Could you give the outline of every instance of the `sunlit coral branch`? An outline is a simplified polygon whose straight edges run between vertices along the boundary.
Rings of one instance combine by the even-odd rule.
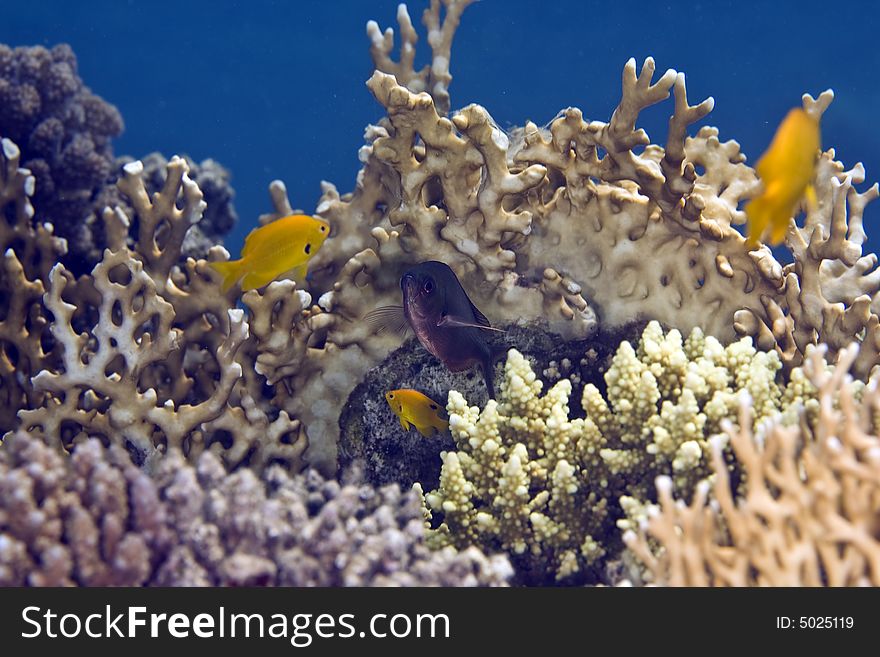
[[[371,41],[370,52],[375,69],[394,76],[398,83],[416,93],[428,92],[434,100],[440,113],[447,114],[450,108],[449,86],[452,79],[449,69],[452,40],[459,25],[461,14],[473,0],[431,0],[430,6],[425,10],[422,20],[428,31],[427,39],[432,51],[432,62],[418,71],[414,70],[415,48],[418,37],[405,4],[398,5],[397,18],[400,30],[400,61],[396,62],[391,58],[394,42],[394,30],[388,27],[383,33],[376,22],[371,20],[367,24],[367,34]],[[441,22],[441,9],[446,10]]]

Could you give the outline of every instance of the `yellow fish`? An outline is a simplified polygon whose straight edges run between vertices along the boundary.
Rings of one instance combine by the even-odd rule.
[[[763,192],[744,207],[748,218],[748,246],[756,246],[770,228],[769,243],[775,245],[782,241],[798,205],[805,195],[812,206],[816,204],[815,191],[812,186],[817,158],[820,150],[820,133],[818,119],[814,118],[801,108],[795,108],[790,111],[779,126],[769,147],[757,163],[756,170],[763,184]]]
[[[411,389],[400,389],[390,391],[385,394],[386,400],[393,411],[398,417],[404,429],[409,430],[411,423],[424,436],[429,436],[433,433],[432,428],[442,433],[448,429],[448,422],[439,416],[441,406],[422,393]]]
[[[253,230],[247,235],[240,260],[209,263],[223,277],[222,288],[224,292],[240,281],[243,292],[262,287],[284,274],[291,271],[294,279],[300,282],[305,279],[309,259],[317,252],[330,232],[330,225],[321,219],[306,215],[289,215]]]

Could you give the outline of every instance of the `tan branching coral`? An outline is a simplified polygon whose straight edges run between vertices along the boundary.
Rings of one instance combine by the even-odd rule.
[[[745,395],[739,403],[739,427],[725,421],[725,435],[712,439],[714,483],[702,482],[690,504],[675,498],[668,478],[657,479],[659,505],[649,507],[639,529],[625,533],[624,540],[646,567],[652,581],[660,584],[699,586],[844,586],[880,584],[880,444],[875,431],[880,398],[876,378],[865,388],[854,383],[848,372],[857,358],[857,344],[839,351],[837,364],[830,370],[824,359],[825,348],[809,348],[804,368],[818,392],[818,416],[812,432],[804,432],[798,425],[786,426],[773,419],[754,434],[751,402]],[[744,494],[735,494],[721,450],[728,439],[745,475]]]
[[[175,405],[174,400],[162,400],[155,388],[145,388],[141,377],[158,367],[162,367],[172,351],[178,350],[180,332],[171,328],[174,317],[173,307],[158,295],[152,279],[145,273],[141,262],[124,250],[115,254],[108,252],[94,270],[91,279],[101,300],[95,323],[89,333],[79,333],[73,328],[76,306],[64,301],[63,296],[67,283],[59,264],[50,275],[50,285],[45,302],[54,317],[52,333],[61,346],[63,364],[60,372],[42,371],[33,380],[35,389],[51,393],[43,408],[20,411],[23,429],[34,431],[38,428],[45,437],[60,436],[66,442],[85,436],[98,435],[129,445],[143,458],[151,454],[157,443],[179,448],[199,424],[218,417],[241,373],[241,366],[233,358],[248,334],[241,310],[228,310],[230,334],[215,354],[221,377],[212,396],[197,404]],[[70,404],[70,398],[80,401],[76,404]]]
[[[430,94],[441,113],[446,114],[450,108],[449,85],[452,79],[449,69],[452,41],[463,11],[474,0],[431,0],[430,5],[423,14],[423,22],[428,32],[428,42],[432,51],[432,62],[418,71],[414,70],[415,48],[418,38],[405,4],[398,5],[397,18],[400,30],[400,60],[396,63],[391,56],[394,44],[394,30],[388,27],[383,33],[375,21],[367,22],[367,34],[371,41],[370,52],[375,69],[394,76],[399,83],[416,93],[425,92]],[[441,22],[441,8],[446,8]]]
[[[266,403],[263,380],[255,370],[247,322],[242,310],[234,308],[234,298],[221,292],[217,275],[201,261],[180,262],[181,247],[188,229],[198,221],[204,208],[201,191],[189,177],[184,159],[171,158],[163,188],[151,197],[146,192],[139,161],[126,165],[119,186],[137,213],[138,237],[134,251],[125,245],[130,218],[119,208],[104,212],[109,248],[90,276],[74,281],[61,264],[53,267],[43,301],[54,318],[51,329],[59,357],[32,378],[33,391],[44,395],[18,414],[23,427],[67,449],[93,435],[126,446],[137,460],[151,459],[159,451],[178,447],[193,459],[206,449],[222,453],[228,465],[248,461],[257,469],[277,461],[299,469],[306,443],[298,421]]]
[[[0,264],[0,435],[18,426],[16,415],[19,409],[38,405],[43,396],[32,386],[30,379],[47,364],[50,355],[45,352],[43,340],[48,320],[41,302],[50,269],[66,251],[66,240],[53,236],[53,227],[49,224],[33,226],[34,211],[30,199],[34,192],[34,179],[28,170],[20,167],[20,150],[11,140],[3,138],[0,142],[0,250],[3,260]]]

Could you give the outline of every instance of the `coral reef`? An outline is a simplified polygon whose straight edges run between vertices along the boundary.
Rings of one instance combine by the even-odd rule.
[[[728,420],[723,424],[725,435],[712,438],[713,481],[701,482],[691,503],[675,498],[668,477],[657,478],[658,505],[648,506],[639,525],[624,535],[625,542],[644,564],[650,582],[678,586],[847,586],[880,585],[880,441],[877,437],[877,413],[880,408],[877,380],[873,378],[866,389],[854,383],[848,372],[857,356],[858,347],[854,344],[838,352],[838,363],[830,370],[823,359],[825,347],[809,349],[804,368],[818,392],[818,416],[811,433],[796,425],[786,426],[774,418],[753,432],[753,408],[747,395],[740,398],[738,427]],[[728,439],[745,474],[744,492],[736,493],[721,453]]]
[[[76,56],[68,45],[62,44],[48,50],[40,46],[12,48],[0,45],[0,135],[17,143],[22,151],[22,163],[36,179],[34,197],[35,219],[38,224],[50,223],[57,234],[68,241],[68,252],[65,262],[79,273],[83,263],[94,262],[101,249],[93,237],[87,219],[98,216],[106,203],[101,195],[114,169],[111,139],[122,133],[123,121],[116,108],[91,92],[78,76]]]
[[[41,404],[42,394],[35,390],[31,379],[50,363],[51,348],[44,340],[49,320],[42,298],[50,269],[67,250],[67,241],[54,235],[52,224],[32,223],[34,212],[30,199],[34,192],[35,181],[30,171],[20,166],[21,152],[11,140],[3,138],[0,142],[0,250],[3,254],[0,279],[0,436],[17,425],[16,413],[21,409]]]
[[[395,482],[405,487],[418,481],[426,490],[438,487],[441,464],[440,453],[455,448],[449,432],[427,438],[402,428],[383,397],[386,391],[403,386],[414,388],[437,400],[446,400],[450,390],[456,390],[473,405],[484,406],[488,400],[487,391],[481,375],[476,371],[452,373],[422,348],[413,337],[370,372],[350,396],[340,419],[339,463],[342,469],[357,461],[361,463],[367,481],[376,484]],[[503,334],[487,334],[487,344],[500,356],[512,347],[525,354],[535,369],[556,380],[563,376],[572,382],[574,398],[579,398],[584,385],[591,382],[603,386],[602,375],[610,364],[612,356],[623,339],[638,339],[643,326],[635,325],[611,332],[601,331],[584,340],[563,341],[538,321],[522,325],[509,325]],[[503,359],[498,359],[495,380],[500,380],[503,369]]]
[[[449,87],[452,77],[449,71],[452,41],[463,11],[474,0],[442,0],[446,12],[441,22],[440,16],[441,0],[430,0],[432,5],[423,12],[423,22],[428,32],[428,39],[432,52],[431,64],[418,71],[414,70],[415,48],[418,38],[405,4],[398,5],[397,18],[400,30],[400,61],[396,62],[391,58],[394,42],[394,33],[391,27],[382,32],[375,21],[367,22],[367,34],[371,41],[370,52],[375,69],[394,76],[398,82],[414,93],[429,92],[441,114],[448,113],[450,106]]]
[[[498,401],[490,400],[481,411],[456,391],[449,392],[449,423],[458,451],[444,452],[439,488],[424,495],[428,508],[442,520],[434,531],[437,542],[462,547],[472,544],[508,552],[523,582],[576,581],[597,575],[588,569],[620,551],[619,534],[613,526],[628,527],[631,521],[621,518],[621,510],[631,515],[641,512],[652,496],[651,482],[662,474],[686,500],[710,471],[711,441],[734,411],[740,394],[749,393],[754,413],[747,430],[771,417],[782,423],[807,423],[816,406],[815,390],[798,367],[787,385],[776,382],[781,365],[776,351],[757,352],[746,337],[726,347],[695,328],[686,340],[674,329],[664,334],[658,322],[650,322],[636,349],[622,341],[604,377],[605,395],[592,383],[584,384],[581,402],[583,417],[575,417],[570,407],[571,380],[563,378],[542,395],[544,385],[521,352],[510,350]]]
[[[643,317],[686,332],[697,326],[724,343],[750,335],[761,350],[776,350],[786,374],[801,364],[807,345],[823,341],[834,351],[854,340],[863,343],[854,369],[863,378],[877,362],[877,313],[870,307],[880,284],[873,254],[863,254],[861,219],[865,204],[878,195],[877,185],[860,194],[854,187],[865,179],[860,164],[847,171],[830,150],[822,155],[815,183],[821,202],[808,212],[803,227],[791,226],[786,239],[795,261],[784,267],[765,246],[750,251],[737,226],[746,222],[740,206],[758,190],[758,180],[734,141],[721,142],[716,128],[702,127],[691,137],[686,132],[712,110],[712,99],[690,106],[683,74],[670,70],[654,80],[655,64],[649,57],[639,71],[633,59],[624,66],[621,99],[609,122],[586,119],[580,109],[566,109],[545,129],[532,123],[508,132],[499,129],[485,108],[473,104],[449,116],[423,72],[413,74],[414,27],[403,9],[398,15],[403,41],[399,63],[390,60],[391,32],[382,35],[374,24],[368,29],[378,69],[366,84],[388,115],[366,129],[357,188],[344,196],[328,183],[316,211],[335,228],[313,262],[312,297],[318,302],[283,329],[291,338],[257,339],[258,361],[272,368],[262,370],[280,392],[273,401],[303,423],[310,442],[307,460],[329,472],[337,462],[338,419],[353,389],[398,344],[391,336],[370,334],[359,320],[374,307],[399,302],[398,275],[415,262],[436,258],[450,265],[477,306],[497,325],[545,317],[551,330],[568,340],[587,338],[601,324],[610,329]],[[675,100],[665,146],[654,145],[637,125],[639,112],[672,96]],[[283,184],[277,181],[269,188],[275,211],[262,218],[267,222],[290,211]],[[802,100],[807,111],[820,116],[832,99],[831,91]],[[437,27],[442,3],[431,3],[424,21]],[[446,17],[460,10],[464,4],[451,3]],[[302,339],[319,348],[296,346]],[[437,30],[431,50],[437,58]]]
[[[188,465],[177,451],[166,456],[154,478],[135,467],[121,447],[106,451],[96,439],[82,444],[69,459],[22,433],[10,437],[0,455],[0,586],[139,585],[432,586],[504,585],[513,571],[503,556],[488,557],[475,549],[432,551],[424,543],[423,520],[417,495],[391,487],[376,489],[364,485],[324,480],[315,472],[290,478],[280,467],[267,470],[262,481],[248,468],[229,475],[214,454],[203,454],[195,466]]]
[[[229,466],[247,460],[256,468],[279,460],[298,470],[306,444],[299,434],[299,422],[267,405],[246,341],[250,333],[242,310],[234,308],[234,300],[219,291],[217,276],[203,261],[188,259],[182,270],[178,264],[184,239],[191,226],[199,221],[205,206],[200,188],[188,177],[188,166],[181,158],[171,158],[162,190],[149,197],[144,184],[142,163],[129,163],[118,186],[134,208],[138,237],[134,251],[126,245],[131,221],[120,207],[103,212],[109,246],[90,277],[76,279],[59,263],[50,271],[43,303],[54,319],[50,327],[59,357],[30,379],[32,387],[42,398],[19,411],[20,427],[66,449],[90,436],[125,445],[137,462],[150,461],[167,448],[180,448],[193,459],[204,449],[220,450]]]
[[[404,5],[397,11],[402,46],[395,62],[393,31],[367,25],[375,71],[366,84],[386,114],[366,130],[356,188],[346,195],[327,182],[315,212],[333,227],[302,286],[284,279],[241,295],[223,292],[210,262],[230,258],[216,242],[234,219],[227,174],[209,161],[196,168],[181,157],[126,162],[113,188],[110,140],[123,126],[114,109],[82,87],[69,47],[0,49],[0,433],[0,582],[39,584],[455,584],[504,583],[510,566],[475,549],[507,552],[521,583],[609,581],[603,571],[628,545],[655,582],[676,584],[877,583],[876,365],[880,363],[880,277],[875,254],[864,253],[863,208],[880,194],[878,185],[858,191],[866,176],[860,164],[847,170],[830,149],[821,155],[813,183],[820,201],[785,236],[794,261],[783,266],[765,245],[751,251],[737,228],[746,219],[740,208],[760,188],[738,145],[707,125],[686,134],[713,109],[712,98],[691,106],[683,74],[669,69],[655,80],[654,60],[624,65],[621,100],[607,123],[568,107],[546,127],[498,128],[487,109],[473,104],[450,114],[450,45],[468,0],[432,0],[424,15],[432,63],[415,71],[416,32]],[[389,418],[380,394],[437,374],[440,366],[393,335],[374,333],[362,317],[376,306],[400,303],[400,273],[424,259],[447,262],[477,306],[508,335],[492,339],[509,351],[498,401],[473,396],[465,373],[433,378],[432,394],[447,393],[452,443],[374,429],[357,414]],[[352,460],[364,460],[368,481],[425,482],[432,524],[430,542],[447,548],[429,553],[415,496],[284,473],[314,466],[327,477]],[[674,97],[665,145],[655,145],[638,125],[640,111]],[[272,182],[266,223],[293,212],[282,181]],[[646,326],[638,346],[610,339],[635,321]],[[802,97],[805,110],[820,118],[834,96]],[[817,344],[842,363],[829,375]]]

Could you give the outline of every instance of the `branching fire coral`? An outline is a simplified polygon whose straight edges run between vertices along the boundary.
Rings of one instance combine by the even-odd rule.
[[[798,425],[786,426],[774,418],[753,432],[753,410],[746,395],[739,399],[739,427],[725,420],[724,435],[712,439],[713,482],[702,482],[690,504],[674,496],[668,478],[657,478],[658,505],[651,505],[639,527],[624,534],[626,543],[646,567],[653,582],[671,585],[710,586],[880,585],[880,442],[876,434],[880,397],[876,378],[865,388],[855,383],[847,372],[858,355],[856,344],[840,351],[837,364],[830,372],[823,357],[825,348],[811,348],[803,368],[818,391],[817,418],[812,432],[805,432]],[[721,453],[728,439],[745,474],[744,494],[736,494]]]
[[[779,416],[781,422],[796,423],[815,410],[814,390],[796,369],[788,386],[776,381],[781,364],[775,352],[757,352],[747,337],[726,347],[696,328],[684,342],[677,329],[664,333],[657,322],[648,324],[636,349],[623,341],[604,377],[607,389],[604,396],[594,384],[585,385],[582,399],[583,417],[569,408],[570,381],[562,379],[541,397],[543,385],[519,351],[509,351],[499,402],[491,400],[482,411],[469,405],[459,393],[451,391],[447,407],[451,432],[460,450],[444,454],[439,489],[424,496],[429,507],[443,518],[435,533],[436,541],[462,546],[475,544],[508,551],[525,582],[551,574],[561,581],[578,573],[604,555],[618,550],[614,521],[621,517],[620,496],[624,511],[631,513],[651,498],[650,484],[657,475],[666,475],[682,497],[689,498],[698,482],[709,474],[710,442],[733,411],[742,392],[750,394],[755,414],[749,424],[759,424],[766,418]]]
[[[9,438],[0,456],[0,586],[119,585],[278,585],[297,586],[504,585],[512,570],[504,557],[488,557],[477,550],[432,552],[424,543],[421,511],[417,496],[392,486],[377,490],[367,486],[326,481],[314,472],[290,478],[280,467],[266,470],[262,481],[248,468],[229,475],[214,454],[203,454],[195,466],[188,465],[177,450],[164,459],[153,478],[135,466],[119,446],[106,451],[96,440],[84,442],[69,459],[21,432]]]
[[[67,248],[66,240],[55,236],[51,224],[33,224],[34,211],[31,201],[35,185],[31,172],[20,166],[21,153],[13,141],[3,138],[0,142],[0,249],[4,261],[0,265],[0,435],[12,429],[17,425],[16,413],[23,408],[32,408],[41,402],[42,394],[34,389],[32,377],[49,363],[49,349],[42,341],[49,319],[42,302],[50,269]]]
[[[150,197],[146,191],[139,161],[127,165],[119,186],[138,216],[138,238],[134,251],[126,245],[130,218],[119,208],[104,211],[109,248],[90,276],[75,280],[60,263],[51,270],[43,302],[53,319],[50,329],[58,351],[57,362],[47,363],[31,380],[34,392],[43,395],[18,413],[22,428],[66,448],[93,435],[126,446],[138,462],[154,459],[161,450],[178,447],[193,459],[206,448],[221,452],[230,466],[247,459],[256,469],[276,460],[297,468],[305,448],[296,419],[267,407],[247,343],[249,333],[243,310],[233,308],[234,300],[220,292],[216,279],[202,261],[187,260],[183,270],[177,265],[188,229],[199,220],[204,209],[201,191],[187,175],[187,165],[181,158],[171,158],[163,188]]]

